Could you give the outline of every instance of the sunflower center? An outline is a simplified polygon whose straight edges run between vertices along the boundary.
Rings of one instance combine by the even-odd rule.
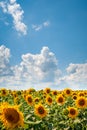
[[[10,123],[14,124],[18,122],[19,120],[19,113],[13,108],[8,108],[4,110],[6,112],[4,114],[7,121]]]
[[[55,95],[57,95],[57,92],[55,91],[52,93]]]
[[[81,92],[79,96],[84,96],[83,92],[82,94]]]
[[[32,103],[32,98],[30,97],[28,97],[28,102]]]
[[[36,97],[35,102],[38,102],[40,100],[37,98]]]
[[[73,98],[74,99],[76,100],[77,98],[78,97],[74,95]]]
[[[66,93],[69,94],[70,94],[70,90],[67,90]]]
[[[39,114],[44,114],[44,109],[41,107],[39,107],[38,110]]]
[[[48,102],[50,102],[51,104],[52,100],[51,98],[50,98],[48,98]]]
[[[85,102],[82,98],[79,102],[80,107],[81,106],[84,106]]]
[[[61,97],[60,96],[58,100],[61,104],[63,102],[63,98]]]
[[[73,109],[71,109],[70,112],[71,115],[75,115],[76,111]]]
[[[50,90],[48,89],[45,91],[48,93],[50,93]]]
[[[5,90],[4,90],[2,90],[2,94],[4,94],[5,96],[6,92]]]

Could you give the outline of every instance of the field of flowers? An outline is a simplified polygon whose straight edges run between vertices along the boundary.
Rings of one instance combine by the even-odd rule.
[[[0,130],[87,130],[87,90],[72,90],[69,88],[67,88],[63,90],[52,90],[49,88],[45,88],[44,90],[40,90],[36,91],[35,89],[31,88],[27,90],[19,90],[21,91],[15,90],[10,90],[3,88],[1,88],[0,91]]]

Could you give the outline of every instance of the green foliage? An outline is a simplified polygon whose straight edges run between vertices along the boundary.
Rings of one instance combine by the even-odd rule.
[[[14,92],[17,94],[17,102],[15,102],[16,97],[14,97],[13,91],[10,91],[10,93],[7,89],[6,91],[8,91],[8,94],[6,96],[0,95],[0,104],[4,102],[7,102],[12,105],[17,105],[21,106],[19,108],[22,113],[23,113],[24,117],[24,128],[21,127],[13,129],[16,130],[87,130],[87,107],[84,109],[78,109],[79,114],[78,115],[78,116],[73,119],[68,117],[68,113],[69,115],[67,108],[70,107],[74,107],[75,105],[75,100],[71,97],[73,96],[66,97],[65,95],[65,103],[62,105],[58,104],[56,101],[56,96],[54,95],[52,95],[51,91],[49,94],[52,98],[53,101],[51,105],[48,105],[46,102],[46,94],[44,94],[44,90],[37,91],[33,89],[32,90],[29,94],[28,89],[26,93],[22,90]],[[37,117],[39,116],[34,113],[35,103],[34,101],[34,104],[30,106],[26,101],[27,100],[23,97],[24,93],[25,95],[31,94],[33,98],[33,100],[37,97],[38,97],[40,101],[39,102],[43,104],[47,110],[48,112],[47,116],[43,118]],[[0,120],[0,130],[5,130],[2,120]],[[0,114],[2,114],[1,112]]]

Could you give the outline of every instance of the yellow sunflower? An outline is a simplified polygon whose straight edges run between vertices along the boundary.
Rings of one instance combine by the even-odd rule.
[[[4,88],[3,87],[0,91],[1,91],[1,96],[6,96],[8,93],[8,91]]]
[[[33,99],[32,95],[27,95],[26,98],[26,100],[29,105],[33,105]]]
[[[73,118],[75,118],[78,114],[78,112],[77,108],[71,107],[69,107],[68,110],[68,117]]]
[[[25,100],[26,100],[26,97],[27,95],[23,93],[22,95]]]
[[[13,90],[12,95],[14,98],[18,97],[18,95],[16,91],[14,91]]]
[[[84,96],[84,92],[80,92],[79,91],[78,96]]]
[[[61,95],[63,94],[59,94],[56,99],[56,102],[61,105],[64,104],[65,100],[65,98]]]
[[[46,99],[46,103],[49,105],[53,104],[52,103],[52,98],[49,96],[47,96]]]
[[[50,88],[45,88],[45,90],[44,90],[46,94],[49,94],[51,90]]]
[[[87,106],[87,99],[85,97],[81,96],[82,97],[78,97],[76,101],[76,106],[79,108],[86,108]]]
[[[77,95],[73,95],[72,97],[75,101],[77,99]]]
[[[47,116],[47,111],[43,105],[41,104],[37,104],[39,105],[35,105],[35,109],[34,110],[35,114],[41,118],[43,118]]]
[[[40,100],[37,96],[34,100],[35,103],[38,103]]]
[[[2,104],[1,109],[2,112],[0,116],[0,120],[2,121],[4,125],[7,129],[12,130],[13,128],[17,128],[21,126],[23,127],[24,124],[24,120],[23,113],[19,111],[18,106],[11,106],[7,104]]]
[[[56,90],[52,91],[53,96],[54,95],[57,95],[59,93],[57,92],[59,91]]]
[[[66,88],[65,90],[64,88],[64,92],[65,96],[70,96],[72,94],[72,90],[70,88]]]
[[[14,104],[19,104],[19,100],[21,100],[17,97],[15,98],[14,99]]]
[[[73,90],[72,95],[76,95],[78,94],[74,91]]]
[[[36,91],[34,88],[30,88],[27,90],[29,95],[30,94],[31,94]]]

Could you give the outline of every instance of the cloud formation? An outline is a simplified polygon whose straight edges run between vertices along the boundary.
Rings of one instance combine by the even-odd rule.
[[[50,24],[50,22],[48,21],[43,22],[42,24],[36,25],[37,24],[32,24],[32,29],[36,30],[34,31],[39,31],[44,28],[49,26]]]
[[[67,74],[63,77],[60,79],[60,80],[66,84],[68,84],[68,85],[73,87],[74,88],[78,88],[82,89],[82,88],[86,89],[87,83],[87,63],[81,64],[76,64],[70,63],[68,67],[66,69]]]
[[[87,63],[81,64],[75,64],[71,63],[66,69],[66,74],[64,75],[62,71],[58,68],[58,61],[56,58],[55,54],[53,52],[52,53],[48,47],[43,47],[40,52],[41,53],[36,54],[26,53],[28,54],[23,54],[21,57],[22,59],[19,65],[11,66],[10,63],[10,58],[11,54],[10,53],[10,49],[2,45],[1,47],[0,45],[0,86],[5,86],[3,87],[11,88],[11,86],[13,86],[12,89],[26,89],[30,87],[34,87],[36,89],[41,89],[46,87],[50,87],[54,89],[62,89],[66,87],[69,87],[73,89],[86,89],[87,83]]]
[[[34,55],[30,53],[24,54],[21,56],[22,60],[19,65],[12,66],[11,67],[9,62],[10,54],[10,50],[4,46],[1,46],[1,54],[0,52],[1,64],[3,68],[3,65],[5,69],[4,69],[2,69],[2,73],[1,77],[2,76],[0,80],[0,84],[3,84],[5,87],[5,84],[8,84],[8,86],[23,86],[23,84],[28,85],[26,86],[34,85],[36,86],[40,84],[50,84],[56,81],[56,77],[59,78],[61,74],[61,72],[58,68],[58,62],[53,52],[50,51],[48,47],[44,47],[42,48],[40,53]],[[6,72],[6,76],[2,74],[5,72]],[[3,70],[7,69],[5,70],[8,70],[8,74],[6,71]],[[11,76],[11,72],[12,70],[12,74]]]
[[[28,78],[33,82],[37,81],[38,82],[50,82],[48,81],[52,82],[55,81],[55,78],[60,75],[61,71],[60,73],[60,70],[58,70],[58,66],[56,57],[55,57],[54,53],[50,52],[49,48],[47,47],[43,47],[40,53],[41,54],[38,54],[34,55],[29,53],[24,55],[22,55],[22,61],[19,66],[16,66],[16,73],[21,74],[20,76],[24,79],[25,77],[25,79]]]
[[[11,76],[12,75],[12,71],[9,63],[9,59],[11,55],[10,54],[10,50],[4,46],[2,46],[4,45],[0,46],[0,77],[10,75]]]
[[[23,18],[24,11],[22,9],[20,5],[20,4],[17,3],[16,0],[9,0],[9,2],[4,1],[6,2],[1,1],[0,3],[0,7],[2,7],[4,13],[10,14],[12,16],[13,20],[14,27],[16,30],[17,31],[22,34],[25,35],[27,34],[27,26],[22,22]]]

